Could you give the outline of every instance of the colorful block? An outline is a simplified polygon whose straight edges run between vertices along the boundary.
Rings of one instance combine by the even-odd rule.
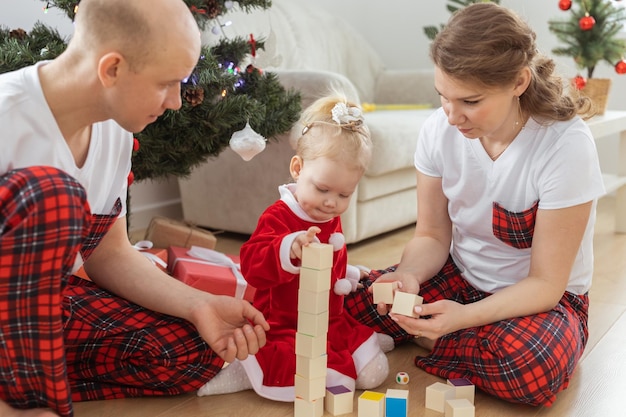
[[[386,393],[385,402],[385,417],[407,417],[408,413],[408,398],[409,390],[387,389]]]
[[[301,264],[302,268],[320,270],[332,268],[333,262],[333,246],[329,244],[325,244],[313,242],[308,245],[302,247],[302,262]]]
[[[296,355],[296,373],[301,376],[305,378],[310,379],[321,377],[325,377],[327,373],[327,355],[324,354],[315,358],[311,358],[304,356]]]
[[[317,314],[313,314],[300,311],[298,314],[297,325],[297,332],[312,336],[319,336],[327,333],[329,321],[329,312],[325,311]]]
[[[330,285],[331,269],[320,270],[301,268],[300,267],[299,289],[308,291],[313,292],[321,292],[330,290]]]
[[[425,403],[425,408],[443,413],[445,410],[445,401],[455,399],[455,390],[452,386],[439,382],[437,382],[432,384],[426,388]]]
[[[445,404],[445,409],[444,413],[445,417],[475,417],[475,407],[468,399],[463,398],[461,399],[455,399],[447,400]]]
[[[394,300],[394,293],[393,282],[383,282],[379,283],[375,282],[372,284],[373,294],[373,300],[374,304],[384,303],[389,305],[393,304]]]
[[[320,313],[328,310],[329,302],[329,290],[325,290],[316,292],[303,289],[299,289],[298,294],[298,312],[304,312],[314,314]]]
[[[301,398],[305,400],[310,401],[318,399],[323,398],[325,394],[325,387],[326,377],[324,376],[316,378],[308,379],[296,374],[294,378],[295,394],[297,398]]]
[[[392,307],[391,312],[411,317],[419,317],[414,311],[414,307],[422,304],[423,298],[419,295],[396,291],[395,294]]]
[[[324,413],[324,401],[322,398],[315,400],[311,401],[307,401],[301,398],[296,398],[294,402],[294,417],[322,417]]]
[[[466,378],[457,378],[453,379],[448,379],[446,384],[453,386],[455,389],[455,399],[467,399],[470,403],[474,404],[475,392],[475,386]]]
[[[353,408],[354,392],[342,385],[330,387],[326,388],[325,403],[325,408],[330,414],[334,416],[351,413],[353,412]]]
[[[310,358],[316,358],[322,355],[326,354],[327,335],[325,334],[318,336],[311,336],[299,333],[296,333],[295,347],[295,351],[296,355],[304,356]]]
[[[358,397],[358,417],[384,417],[385,395],[381,393],[370,391],[365,391]]]

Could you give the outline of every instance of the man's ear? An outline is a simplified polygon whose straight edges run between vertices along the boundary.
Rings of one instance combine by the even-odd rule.
[[[98,76],[101,82],[104,87],[110,87],[116,83],[119,78],[122,68],[125,63],[123,56],[117,52],[110,52],[103,55],[98,62]]]
[[[297,180],[300,174],[300,172],[303,166],[303,162],[304,162],[300,156],[296,155],[291,158],[290,165],[290,173],[293,179]]]

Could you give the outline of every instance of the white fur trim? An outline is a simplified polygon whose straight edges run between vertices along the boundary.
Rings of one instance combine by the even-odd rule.
[[[333,289],[335,294],[341,296],[349,295],[352,290],[352,284],[349,280],[344,278],[345,279],[340,279],[335,282]]]
[[[374,332],[352,355],[357,374],[358,375],[368,363],[372,360],[382,351],[379,344],[377,335]]]
[[[345,238],[343,234],[338,232],[332,234],[329,238],[329,242],[333,247],[334,251],[338,251],[344,247],[345,245]]]
[[[276,387],[272,386],[272,387],[263,385],[263,372],[255,356],[252,355],[241,362],[245,370],[255,392],[259,395],[274,401],[293,402],[295,398],[295,386]]]

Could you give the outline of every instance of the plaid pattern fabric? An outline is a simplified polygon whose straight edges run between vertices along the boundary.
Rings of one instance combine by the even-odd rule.
[[[70,272],[77,252],[89,229],[89,208],[83,187],[60,170],[44,167],[33,167],[9,172],[0,177],[0,397],[12,406],[19,408],[50,407],[62,416],[72,416],[72,407],[68,381],[66,375],[61,304],[61,293],[64,279]]]
[[[549,405],[553,403],[557,393],[566,387],[587,342],[588,296],[565,293],[560,302],[551,312],[506,320],[480,327],[466,329],[440,337],[429,357],[415,357],[415,364],[429,373],[445,378],[468,378],[478,388],[506,401],[536,405]],[[450,257],[439,273],[421,286],[420,292],[426,304],[443,298],[466,304],[478,301],[490,295],[474,288],[468,284]],[[359,321],[372,327],[378,332],[390,334],[397,343],[413,338],[390,319],[379,315],[372,303],[372,297],[364,290],[346,296],[346,307]],[[370,277],[364,282],[367,287],[382,274],[396,270],[393,266],[385,270],[372,271]]]
[[[117,218],[121,205],[119,199],[110,215],[91,215],[83,187],[64,173],[53,168],[33,167],[8,173],[0,178],[0,397],[10,405],[19,408],[49,407],[64,417],[73,416],[72,401],[117,398],[133,396],[178,394],[196,389],[211,378],[221,369],[223,362],[200,337],[191,324],[186,321],[148,311],[98,288],[91,282],[69,275],[79,248],[85,260]]]
[[[63,298],[66,323],[65,336],[68,373],[74,401],[111,399],[128,397],[174,395],[196,390],[219,372],[224,363],[203,340],[191,323],[184,320],[150,311],[99,288],[92,282],[71,276]]]
[[[481,327],[466,329],[446,335],[439,339],[429,357],[417,357],[414,363],[426,371],[444,378],[468,378],[480,389],[510,402],[549,406],[554,402],[557,393],[568,386],[569,380],[582,354],[588,338],[587,318],[589,301],[587,295],[578,296],[570,293],[565,293],[557,306],[549,312],[501,321]],[[426,303],[441,299],[450,299],[463,304],[475,302],[491,295],[477,290],[470,286],[450,259],[438,275],[424,284],[420,291]]]
[[[496,202],[493,203],[492,218],[492,228],[494,236],[506,244],[519,249],[531,248],[534,232],[534,228],[538,206],[538,200],[532,207],[521,212],[512,212],[506,209]]]

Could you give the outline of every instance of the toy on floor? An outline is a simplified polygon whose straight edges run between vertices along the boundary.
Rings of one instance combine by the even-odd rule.
[[[446,384],[438,382],[432,384],[426,388],[426,393],[425,408],[443,413],[447,417],[474,417],[475,413],[474,401],[475,387],[467,378],[456,378],[454,379],[448,379]]]
[[[405,385],[409,383],[409,377],[408,373],[404,372],[398,372],[396,375],[396,381],[398,384]]]

